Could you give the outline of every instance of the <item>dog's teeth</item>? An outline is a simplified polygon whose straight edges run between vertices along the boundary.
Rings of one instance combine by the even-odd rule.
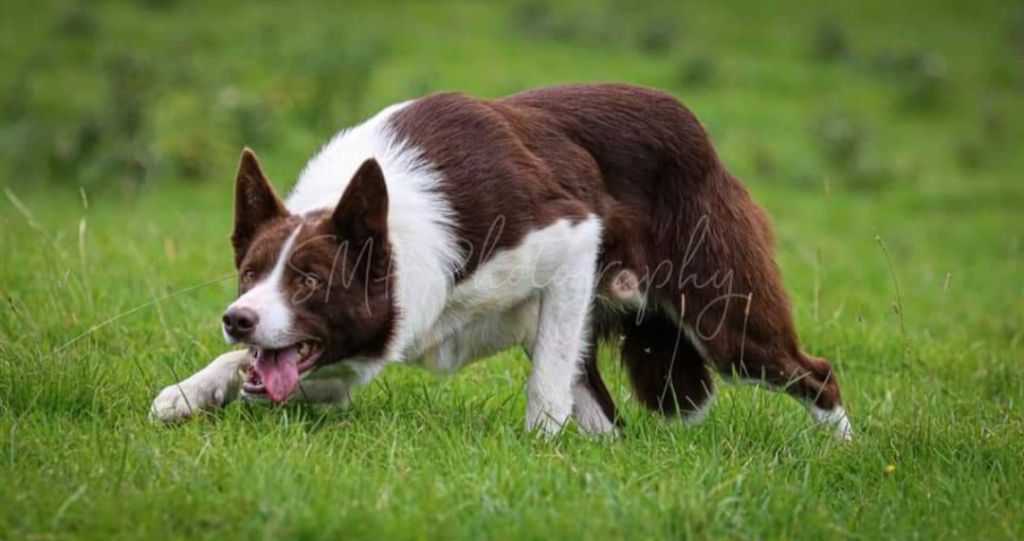
[[[299,350],[299,354],[304,357],[309,353],[310,349],[308,342],[304,342],[300,345]]]

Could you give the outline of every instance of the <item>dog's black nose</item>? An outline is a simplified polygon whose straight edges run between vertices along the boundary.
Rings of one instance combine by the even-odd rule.
[[[247,308],[239,308],[230,308],[224,315],[222,319],[225,331],[230,336],[236,339],[243,339],[252,333],[258,323],[259,318],[255,311]]]

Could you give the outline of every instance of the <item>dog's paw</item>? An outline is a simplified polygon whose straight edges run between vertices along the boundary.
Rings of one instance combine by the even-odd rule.
[[[228,393],[226,386],[212,381],[195,380],[192,378],[164,388],[156,397],[151,406],[149,415],[152,422],[169,423],[189,418],[194,413],[222,406]]]
[[[837,406],[830,410],[825,410],[813,405],[808,408],[812,416],[818,424],[832,432],[836,440],[843,442],[853,441],[853,429],[845,410],[842,406]]]
[[[568,419],[559,420],[549,415],[539,415],[541,416],[528,417],[526,423],[526,430],[531,433],[541,438],[551,438],[561,433],[566,426]]]
[[[527,403],[526,430],[541,437],[552,437],[557,435],[563,431],[569,422],[571,415],[571,404],[569,408],[539,407],[537,405]]]
[[[571,384],[563,392],[553,392],[552,388],[560,390],[558,386],[544,385],[542,381],[536,378],[531,378],[527,384],[526,430],[540,436],[547,437],[558,435],[567,425],[571,418],[573,411],[573,396]]]

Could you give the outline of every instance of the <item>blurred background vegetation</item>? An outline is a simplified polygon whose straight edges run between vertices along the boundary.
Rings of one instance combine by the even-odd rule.
[[[1022,203],[1018,178],[1024,109],[1024,6],[1018,2],[865,1],[829,6],[815,2],[640,2],[616,0],[477,2],[192,2],[181,0],[118,2],[67,0],[52,2],[5,1],[0,24],[0,185],[131,193],[165,182],[228,182],[241,146],[255,147],[279,180],[291,181],[305,159],[335,130],[364,118],[386,104],[436,91],[456,90],[483,97],[495,97],[537,86],[580,81],[621,81],[663,88],[682,98],[708,126],[731,167],[749,182],[874,193],[894,185],[947,193],[982,187],[997,198]]]

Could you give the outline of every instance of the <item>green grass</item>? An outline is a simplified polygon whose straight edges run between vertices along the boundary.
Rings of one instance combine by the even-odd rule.
[[[7,5],[0,26],[0,172],[0,301],[0,538],[681,538],[1021,538],[1024,534],[1024,252],[1024,97],[1024,11],[999,3],[869,2],[827,8],[797,2],[631,6],[617,2],[562,5],[470,3],[278,7],[260,3],[204,9],[188,3]],[[145,415],[155,392],[223,352],[217,316],[234,291],[229,244],[234,159],[241,144],[253,144],[282,189],[332,129],[389,103],[440,88],[487,97],[561,81],[624,81],[669,89],[689,104],[709,127],[724,158],[774,217],[782,266],[806,349],[834,360],[858,437],[840,446],[815,429],[799,404],[754,387],[724,385],[707,423],[692,429],[648,415],[634,403],[616,358],[602,358],[604,371],[629,427],[621,438],[592,440],[571,432],[554,441],[533,440],[522,428],[527,359],[515,350],[443,379],[412,368],[394,367],[357,395],[351,410],[237,405],[173,428],[151,426]],[[128,75],[102,67],[125,53],[145,70],[149,84],[123,83]],[[342,86],[340,100],[310,91],[318,81]],[[839,26],[842,53],[828,53],[829,21]],[[310,103],[341,120],[317,120]],[[80,145],[91,129],[100,133],[94,147]],[[907,56],[938,69],[922,75]],[[138,127],[123,118],[137,101]]]

